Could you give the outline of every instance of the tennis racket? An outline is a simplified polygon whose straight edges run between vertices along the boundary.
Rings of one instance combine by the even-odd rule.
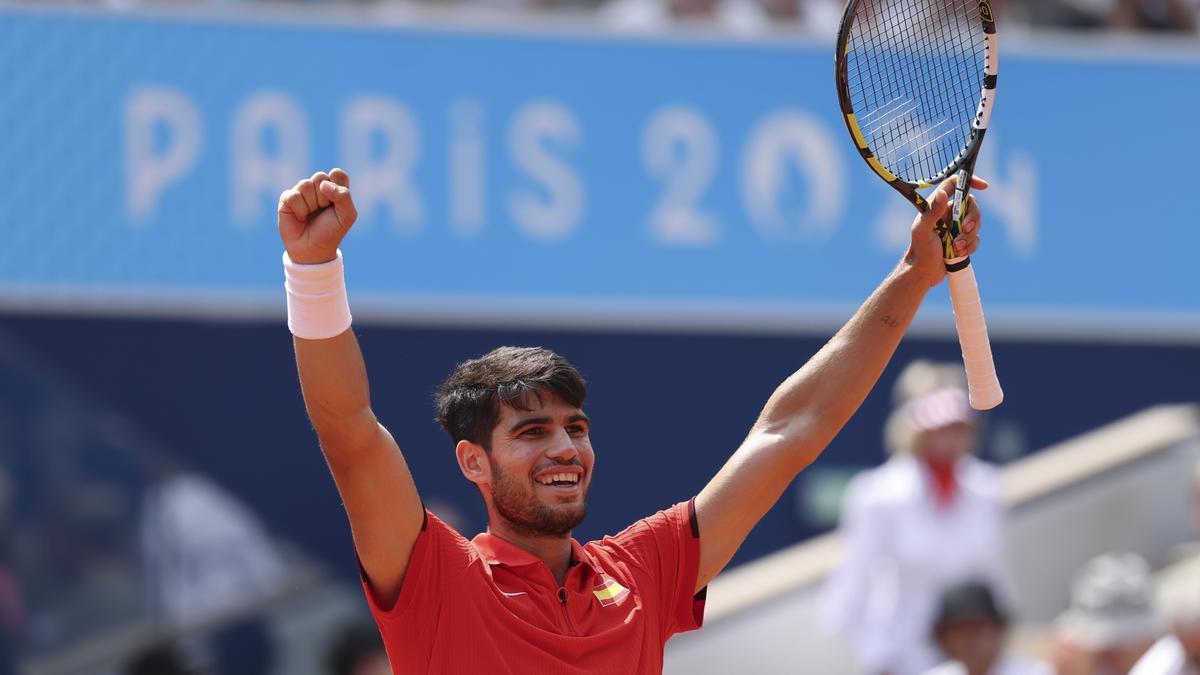
[[[835,44],[838,98],[848,128],[859,151],[872,169],[923,213],[931,207],[917,190],[934,186],[952,175],[958,176],[948,222],[938,221],[937,232],[942,237],[952,304],[967,376],[971,406],[982,411],[996,406],[1004,399],[995,369],[975,275],[969,257],[957,255],[953,245],[967,211],[970,185],[977,156],[994,104],[998,60],[995,24],[989,0],[848,0]]]

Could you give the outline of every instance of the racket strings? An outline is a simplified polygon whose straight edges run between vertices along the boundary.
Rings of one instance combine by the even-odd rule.
[[[927,166],[935,159],[934,149],[938,141],[953,133],[953,128],[944,129],[950,120],[944,105],[931,106],[927,111],[942,118],[937,121],[921,120],[917,114],[922,104],[932,100],[935,104],[943,104],[941,100],[929,98],[928,87],[922,87],[917,96],[909,98],[904,105],[889,111],[871,131],[876,137],[882,133],[890,140],[884,147],[882,161],[893,166],[906,167],[916,162]],[[877,4],[872,6],[878,26],[886,24],[888,18],[893,18],[892,24],[899,30],[891,30],[881,52],[888,62],[888,87],[892,89],[903,85],[902,74],[913,66],[912,60],[923,52],[929,53],[929,46],[938,36],[920,36],[922,30],[928,32],[933,25],[930,6],[913,6],[918,12],[901,12],[890,17],[882,16],[883,7]],[[931,72],[937,76],[937,85],[946,86],[946,76],[942,69],[936,69]],[[914,45],[911,36],[926,37],[922,43]],[[898,154],[903,148],[910,148],[906,154]]]
[[[883,165],[907,182],[928,182],[942,175],[967,145],[982,90],[985,40],[976,0],[862,0],[857,7],[846,59],[851,103],[869,147]]]

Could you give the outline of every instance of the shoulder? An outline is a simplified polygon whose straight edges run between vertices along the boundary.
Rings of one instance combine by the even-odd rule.
[[[435,580],[449,581],[482,560],[483,556],[477,546],[427,508],[424,513],[425,518],[411,552],[404,579],[416,578],[431,582]]]
[[[632,536],[644,535],[648,532],[665,530],[678,531],[698,529],[696,522],[694,499],[678,503],[635,522],[614,537],[621,538]],[[604,537],[608,540],[613,537]]]
[[[617,534],[603,537],[601,540],[589,542],[583,546],[589,553],[612,556],[642,558],[649,549],[658,549],[665,546],[675,546],[680,542],[690,538],[699,539],[700,534],[693,500],[681,502],[635,522]]]
[[[478,550],[471,540],[467,538],[426,508],[424,521],[418,539],[428,539],[430,544],[445,552],[450,552],[473,560],[481,557]]]
[[[476,567],[481,555],[472,543],[428,510],[425,510],[425,518],[410,554],[397,595],[390,597],[381,596],[360,561],[360,575],[369,606],[377,620],[395,621],[405,615],[423,615],[434,610],[445,596],[443,589],[454,588],[456,592],[470,592],[470,585],[454,584],[467,570]]]

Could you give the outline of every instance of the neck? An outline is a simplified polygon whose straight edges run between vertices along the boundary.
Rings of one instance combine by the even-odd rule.
[[[572,549],[570,535],[551,536],[528,532],[524,528],[516,527],[502,519],[493,519],[489,525],[488,531],[492,536],[496,536],[536,556],[545,563],[560,586],[564,583],[567,571],[570,566]]]

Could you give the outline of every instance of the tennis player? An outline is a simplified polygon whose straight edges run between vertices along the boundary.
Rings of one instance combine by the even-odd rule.
[[[544,349],[504,347],[458,365],[440,389],[436,415],[453,439],[459,470],[479,489],[488,514],[488,530],[468,540],[425,509],[401,450],[372,412],[366,368],[353,332],[339,245],[357,218],[346,171],[316,173],[280,195],[278,222],[283,244],[289,319],[305,404],[348,514],[366,595],[395,673],[645,674],[662,672],[664,643],[674,634],[701,626],[705,589],[794,478],[819,455],[863,401],[885,367],[927,292],[946,275],[934,222],[946,213],[953,180],[941,184],[932,199],[932,209],[913,223],[909,251],[848,322],[815,356],[775,389],[743,443],[696,497],[638,521],[617,535],[581,545],[570,534],[584,517],[596,454],[589,441],[590,422],[583,408],[586,392],[578,372],[563,358]],[[961,254],[972,254],[978,244],[979,214],[973,203],[957,246]]]

